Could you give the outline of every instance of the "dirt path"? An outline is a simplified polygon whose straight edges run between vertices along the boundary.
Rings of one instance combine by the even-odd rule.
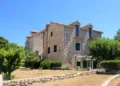
[[[38,77],[45,76],[51,76],[63,74],[74,73],[82,72],[84,71],[72,70],[42,70],[42,71],[37,69],[31,70],[21,70],[19,69],[15,71],[11,74],[15,76],[14,80],[15,79],[28,78]]]
[[[102,83],[106,80],[112,76],[114,75],[103,75],[99,74],[101,75],[93,74],[92,75],[82,76],[68,79],[54,81],[52,82],[43,83],[39,84],[29,85],[27,86],[101,86]]]
[[[110,83],[110,85],[108,86],[120,86],[120,77],[119,77],[115,79]]]

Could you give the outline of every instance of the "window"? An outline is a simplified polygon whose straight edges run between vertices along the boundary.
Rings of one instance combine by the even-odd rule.
[[[54,52],[57,52],[57,45],[54,45]]]
[[[53,36],[53,32],[51,32],[51,38]]]
[[[75,25],[75,36],[79,36],[79,25]]]
[[[48,47],[48,55],[50,52],[50,47]]]
[[[89,28],[89,38],[92,38],[92,28]]]
[[[75,51],[80,51],[80,43],[76,43],[75,49],[77,50]]]

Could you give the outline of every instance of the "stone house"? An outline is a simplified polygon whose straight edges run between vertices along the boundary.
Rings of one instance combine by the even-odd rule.
[[[54,22],[52,22],[49,24],[47,24],[44,30],[39,32],[35,31],[31,31],[29,36],[26,37],[25,49],[29,49],[37,53],[42,59],[46,58],[52,60],[59,60],[63,62],[63,63],[67,63],[71,64],[71,66],[75,68],[76,67],[85,68],[89,67],[94,68],[94,61],[90,58],[92,57],[87,55],[89,55],[88,44],[90,40],[94,40],[96,38],[101,37],[102,32],[100,31],[94,30],[92,25],[90,24],[84,25],[86,26],[81,27],[81,24],[77,21],[76,21],[71,24],[69,24],[67,25]]]

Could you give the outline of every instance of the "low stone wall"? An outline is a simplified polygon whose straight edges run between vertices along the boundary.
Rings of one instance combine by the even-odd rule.
[[[3,81],[1,73],[0,76],[0,86],[3,86]]]
[[[89,75],[92,74],[96,73],[96,71],[85,71],[87,72],[78,73],[70,74],[66,74],[54,76],[42,77],[31,78],[21,79],[13,80],[5,81],[3,82],[3,86],[27,86],[29,84],[41,83],[50,82],[52,81],[65,79],[72,78],[79,76]]]

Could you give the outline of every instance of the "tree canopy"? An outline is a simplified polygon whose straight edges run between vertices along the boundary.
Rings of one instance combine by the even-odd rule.
[[[35,64],[40,62],[40,59],[38,55],[34,52],[30,50],[25,50],[25,66],[28,67],[34,68],[34,66]]]
[[[24,49],[16,44],[11,44],[15,46],[13,47],[14,46],[11,47],[10,45],[8,49],[3,48],[1,49],[0,50],[0,63],[1,71],[4,72],[6,79],[10,79],[11,77],[11,73],[16,69],[18,69],[21,64],[22,59],[24,56]]]
[[[120,58],[120,42],[116,40],[114,40],[107,38],[97,38],[97,39],[90,41],[89,46],[88,46],[90,51],[90,55],[94,56],[92,57],[96,59],[97,59],[97,61],[107,60],[111,60],[118,59],[119,56]]]
[[[0,36],[0,50],[2,48],[6,48],[8,45],[8,40]]]
[[[118,32],[117,30],[115,37],[114,35],[114,39],[119,41],[120,43],[120,29],[118,29]]]

